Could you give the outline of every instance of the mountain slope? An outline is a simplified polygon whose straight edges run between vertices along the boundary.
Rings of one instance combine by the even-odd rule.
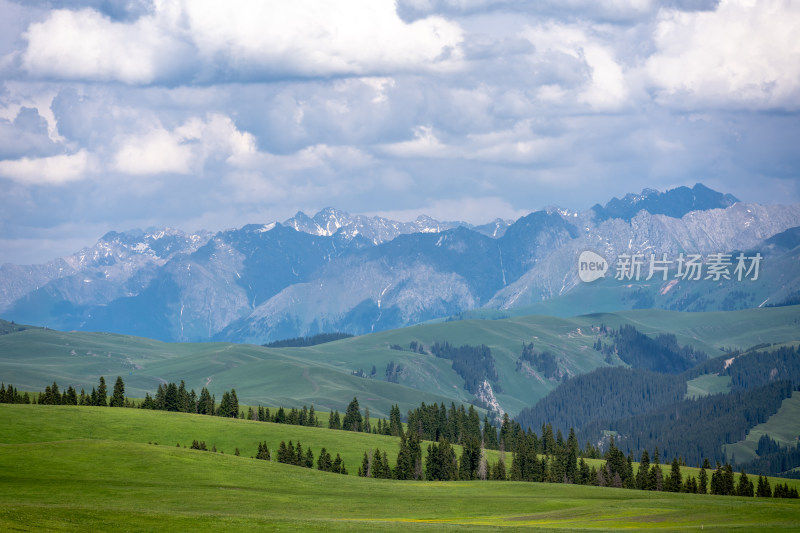
[[[398,403],[403,411],[424,402],[473,402],[488,406],[489,394],[473,395],[465,387],[465,378],[454,369],[452,361],[432,355],[432,345],[447,343],[453,346],[488,346],[498,378],[491,380],[492,398],[502,410],[514,414],[535,403],[561,384],[565,375],[572,378],[598,368],[623,365],[619,358],[608,359],[593,347],[600,337],[600,325],[616,329],[627,323],[649,336],[672,332],[680,346],[688,346],[714,357],[722,356],[724,346],[742,349],[764,342],[786,342],[798,340],[799,306],[697,314],[650,310],[590,315],[565,319],[543,316],[529,316],[498,320],[468,320],[421,325],[351,338],[306,348],[270,348],[225,343],[167,344],[152,340],[118,335],[32,329],[0,336],[0,376],[5,383],[13,383],[19,390],[41,390],[55,379],[61,386],[92,389],[99,375],[112,376],[123,375],[132,397],[153,391],[160,382],[185,380],[188,387],[199,391],[204,385],[218,395],[234,386],[242,403],[273,405],[314,404],[321,408],[343,410],[354,394],[373,412],[385,415],[392,403]],[[532,345],[536,354],[549,352],[557,368],[554,373],[523,358],[523,344]]]
[[[2,266],[0,312],[4,318],[66,330],[103,330],[173,341],[243,341],[259,343],[335,330],[358,334],[395,328],[454,315],[487,314],[493,308],[509,315],[536,312],[566,316],[589,312],[654,307],[681,310],[737,309],[784,302],[800,290],[800,272],[796,267],[797,248],[790,233],[773,242],[766,240],[800,225],[800,206],[766,206],[733,202],[732,198],[699,185],[655,194],[651,192],[611,204],[616,218],[556,209],[533,212],[510,225],[502,221],[476,228],[422,217],[408,224],[377,217],[354,216],[328,207],[312,217],[299,213],[284,224],[251,225],[210,236],[174,232],[109,234],[92,250],[40,267]],[[675,280],[675,262],[680,254],[735,254],[740,251],[763,256],[762,275],[756,282]],[[673,266],[668,279],[615,281],[616,259],[625,255],[639,255],[643,261],[666,254]],[[578,256],[587,249],[605,258],[611,268],[605,279],[587,285],[578,278]],[[617,204],[640,210],[628,219],[625,210]]]

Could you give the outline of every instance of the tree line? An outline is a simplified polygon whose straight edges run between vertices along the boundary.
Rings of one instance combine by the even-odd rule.
[[[604,343],[599,337],[595,344],[594,348],[604,354],[608,362],[612,362],[615,355],[623,361],[633,367],[661,373],[678,374],[687,370],[708,359],[706,354],[687,345],[682,347],[678,345],[677,339],[674,334],[660,334],[655,337],[646,336],[630,324],[624,324],[616,331],[601,325],[600,330],[612,342]]]
[[[545,425],[541,438],[534,432],[516,428],[517,435],[500,441],[510,443],[512,459],[510,468],[506,467],[505,448],[501,445],[499,458],[493,465],[488,462],[483,441],[471,436],[466,438],[459,457],[454,446],[443,436],[436,442],[428,444],[424,460],[422,443],[417,432],[411,431],[403,434],[393,469],[389,464],[388,453],[377,448],[364,452],[362,463],[358,469],[358,476],[384,479],[445,481],[466,480],[484,480],[565,483],[656,491],[725,495],[797,498],[797,491],[779,483],[773,491],[767,478],[759,474],[757,488],[742,469],[737,482],[731,464],[719,464],[713,471],[707,458],[697,478],[690,476],[684,477],[680,470],[686,463],[678,457],[674,458],[667,473],[662,467],[658,447],[651,458],[646,449],[642,453],[638,468],[634,469],[633,453],[627,455],[617,448],[612,436],[608,451],[601,457],[606,460],[600,467],[590,466],[585,459],[591,455],[599,456],[596,449],[580,449],[574,430],[570,430],[568,438],[564,439],[560,430],[553,436],[552,427]]]
[[[679,375],[667,374],[632,368],[614,367],[600,368],[563,383],[534,406],[523,409],[516,418],[523,427],[537,427],[546,422],[563,431],[575,427],[581,440],[599,441],[607,430],[616,431],[636,454],[659,445],[666,457],[681,455],[694,464],[699,464],[707,456],[713,461],[726,461],[722,445],[742,440],[750,428],[765,421],[780,408],[782,400],[788,397],[800,384],[800,347],[788,346],[771,348],[768,344],[754,347],[744,354],[734,352],[722,357],[705,361]],[[731,376],[730,393],[713,395],[694,399],[685,399],[687,380],[709,373]],[[790,450],[779,452],[769,460],[774,467],[796,462],[795,453]],[[623,328],[629,338],[640,339],[640,333]],[[667,347],[672,346],[672,340],[664,338],[661,342]]]
[[[122,378],[118,376],[111,398],[107,397],[107,388],[105,380],[101,375],[97,388],[93,388],[88,395],[83,388],[79,395],[71,385],[62,392],[55,381],[38,394],[34,393],[32,398],[28,392],[21,394],[10,384],[6,386],[0,383],[0,403],[60,405],[104,406],[119,407],[133,407],[133,403],[126,399],[124,393],[124,385]]]
[[[436,341],[430,348],[431,353],[436,357],[451,360],[453,369],[464,381],[464,388],[472,394],[476,393],[480,385],[486,380],[496,382],[498,377],[493,356],[489,347],[485,345],[477,346],[465,345],[458,347],[452,346],[448,342],[440,343]]]
[[[750,428],[765,422],[780,409],[783,400],[792,395],[792,384],[787,381],[776,381],[759,388],[726,394],[718,394],[692,400],[685,400],[647,412],[609,422],[596,422],[585,426],[582,430],[582,435],[591,436],[602,434],[603,430],[612,430],[623,436],[627,447],[638,453],[644,449],[652,449],[656,446],[661,447],[663,454],[668,457],[682,456],[692,464],[699,464],[706,456],[714,461],[726,461],[723,445],[743,440]]]

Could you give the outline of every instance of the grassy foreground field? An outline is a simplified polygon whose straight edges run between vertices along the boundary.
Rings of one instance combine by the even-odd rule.
[[[252,459],[245,450],[239,458],[227,451],[240,443],[291,437],[289,433],[305,429],[301,440],[315,448],[333,438],[341,438],[341,451],[351,454],[362,444],[390,443],[391,438],[315,429],[177,414],[105,408],[0,405],[0,530],[35,531],[243,531],[256,530],[393,531],[399,529],[441,531],[512,531],[525,529],[614,531],[622,529],[748,531],[795,530],[800,522],[800,501],[670,494],[554,484],[499,482],[406,482],[342,476]],[[225,455],[180,448],[171,442],[190,433],[205,433],[226,449]],[[156,446],[145,442],[157,438],[165,441]],[[358,464],[349,461],[348,468],[354,471]]]

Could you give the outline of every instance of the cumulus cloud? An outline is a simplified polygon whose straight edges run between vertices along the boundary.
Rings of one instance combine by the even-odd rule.
[[[616,56],[614,49],[606,41],[606,37],[598,34],[592,27],[584,23],[560,23],[552,22],[527,27],[522,34],[536,47],[536,53],[532,60],[536,66],[542,65],[552,70],[552,81],[542,86],[541,97],[546,101],[563,100],[565,95],[573,93],[575,102],[588,104],[592,108],[599,111],[616,110],[628,104],[629,90],[624,64]]]
[[[780,0],[722,0],[715,12],[687,13],[667,9],[660,14],[654,38],[658,51],[647,60],[646,69],[660,102],[682,106],[738,106],[757,109],[800,109],[800,40],[796,37],[800,24],[800,11],[794,3]]]
[[[446,159],[460,159],[498,164],[535,164],[554,158],[566,148],[566,141],[558,137],[538,134],[532,128],[531,121],[525,120],[514,124],[511,128],[467,135],[447,143],[440,140],[435,130],[429,126],[420,126],[414,129],[414,139],[375,147],[378,151],[396,158]]]
[[[205,120],[195,117],[170,132],[159,124],[148,131],[124,137],[118,140],[119,147],[114,156],[113,169],[126,174],[143,175],[168,173],[185,174],[202,172],[203,165],[209,158],[221,160],[238,160],[256,152],[255,140],[251,134],[239,131],[229,117],[213,114]]]
[[[386,153],[395,157],[435,157],[439,158],[446,157],[454,157],[458,155],[457,150],[442,143],[434,132],[431,126],[423,125],[415,128],[413,139],[385,145],[377,148]]]
[[[215,0],[162,0],[154,3],[153,11],[132,21],[117,21],[93,9],[53,11],[46,20],[32,24],[26,34],[28,45],[22,56],[22,67],[33,76],[98,81],[119,81],[129,84],[173,83],[179,78],[183,83],[191,79],[205,83],[222,79],[245,80],[295,76],[307,77],[345,75],[366,75],[385,72],[451,70],[458,67],[462,54],[460,48],[463,35],[458,25],[435,16],[406,24],[396,15],[393,0],[342,0],[319,3],[309,0],[289,2],[252,2],[248,0],[232,0],[223,4]]]
[[[640,20],[655,11],[661,6],[667,6],[683,10],[705,10],[712,9],[718,0],[667,0],[657,2],[653,0],[607,0],[600,2],[593,0],[541,0],[534,2],[526,0],[398,0],[398,13],[406,19],[411,20],[433,14],[470,15],[495,11],[507,11],[556,17],[562,17],[567,13],[586,19],[615,22],[631,22]]]
[[[421,214],[483,223],[494,217],[512,218],[552,203],[577,210],[646,187],[663,188],[700,181],[749,200],[755,178],[770,186],[758,188],[759,200],[794,201],[800,197],[798,94],[797,10],[790,3],[701,0],[560,0],[347,0],[282,2],[189,0],[0,0],[0,145],[0,233],[25,238],[69,220],[78,228],[92,228],[91,241],[108,229],[169,224],[187,229],[214,229],[285,218],[300,209],[310,212],[330,204],[353,213],[378,212],[406,220]]]
[[[37,109],[31,107],[21,106],[13,120],[0,119],[0,159],[13,159],[27,156],[39,157],[54,154],[59,147],[49,138],[47,121],[39,114]]]
[[[61,185],[85,179],[90,171],[94,164],[93,158],[85,149],[73,154],[61,155],[39,158],[32,158],[24,157],[20,159],[0,161],[0,176],[25,184],[34,185]]]
[[[130,84],[148,84],[158,79],[171,78],[182,71],[180,58],[186,58],[186,45],[163,28],[157,16],[144,16],[131,23],[114,21],[91,8],[78,11],[62,10],[53,11],[45,21],[31,24],[25,35],[28,45],[22,56],[22,68],[37,77],[100,81],[119,81]]]

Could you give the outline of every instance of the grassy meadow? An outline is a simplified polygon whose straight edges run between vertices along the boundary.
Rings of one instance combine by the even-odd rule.
[[[0,375],[5,383],[12,383],[20,390],[41,390],[55,380],[63,390],[69,385],[89,392],[101,374],[111,381],[118,375],[124,378],[128,395],[138,397],[154,392],[160,382],[185,380],[187,388],[198,391],[205,386],[219,398],[223,391],[235,388],[241,403],[270,406],[298,406],[314,404],[318,411],[344,410],[354,396],[376,416],[387,418],[391,405],[398,404],[402,412],[424,403],[470,403],[473,399],[449,361],[407,350],[412,340],[427,346],[437,342],[490,346],[501,386],[494,393],[505,410],[513,415],[538,401],[560,383],[517,370],[522,344],[533,342],[537,349],[551,352],[559,361],[559,367],[574,376],[607,365],[602,355],[592,348],[600,323],[615,328],[627,322],[646,334],[675,333],[680,344],[689,344],[713,357],[723,355],[721,347],[743,349],[765,342],[797,342],[800,306],[709,313],[684,313],[656,310],[643,310],[596,314],[569,318],[545,316],[519,316],[498,320],[465,320],[427,324],[372,334],[304,348],[271,348],[223,343],[164,343],[148,339],[105,333],[61,332],[36,328],[0,335]],[[706,377],[693,383],[692,396],[727,390],[727,384]],[[398,384],[386,382],[385,369],[390,362],[404,366]],[[372,377],[366,379],[352,374],[360,370]]]
[[[555,484],[503,482],[417,482],[367,479],[322,472],[252,459],[258,442],[266,440],[274,454],[279,440],[298,439],[318,453],[321,446],[342,454],[351,473],[356,471],[364,450],[376,446],[388,450],[393,462],[398,438],[185,414],[108,408],[0,404],[0,530],[29,531],[239,531],[262,530],[301,531],[393,531],[399,529],[441,531],[589,530],[593,531],[642,530],[668,531],[705,529],[719,531],[795,530],[800,522],[800,501],[661,493]],[[226,453],[211,453],[182,448],[196,438]],[[231,453],[237,446],[242,454],[238,458]]]

